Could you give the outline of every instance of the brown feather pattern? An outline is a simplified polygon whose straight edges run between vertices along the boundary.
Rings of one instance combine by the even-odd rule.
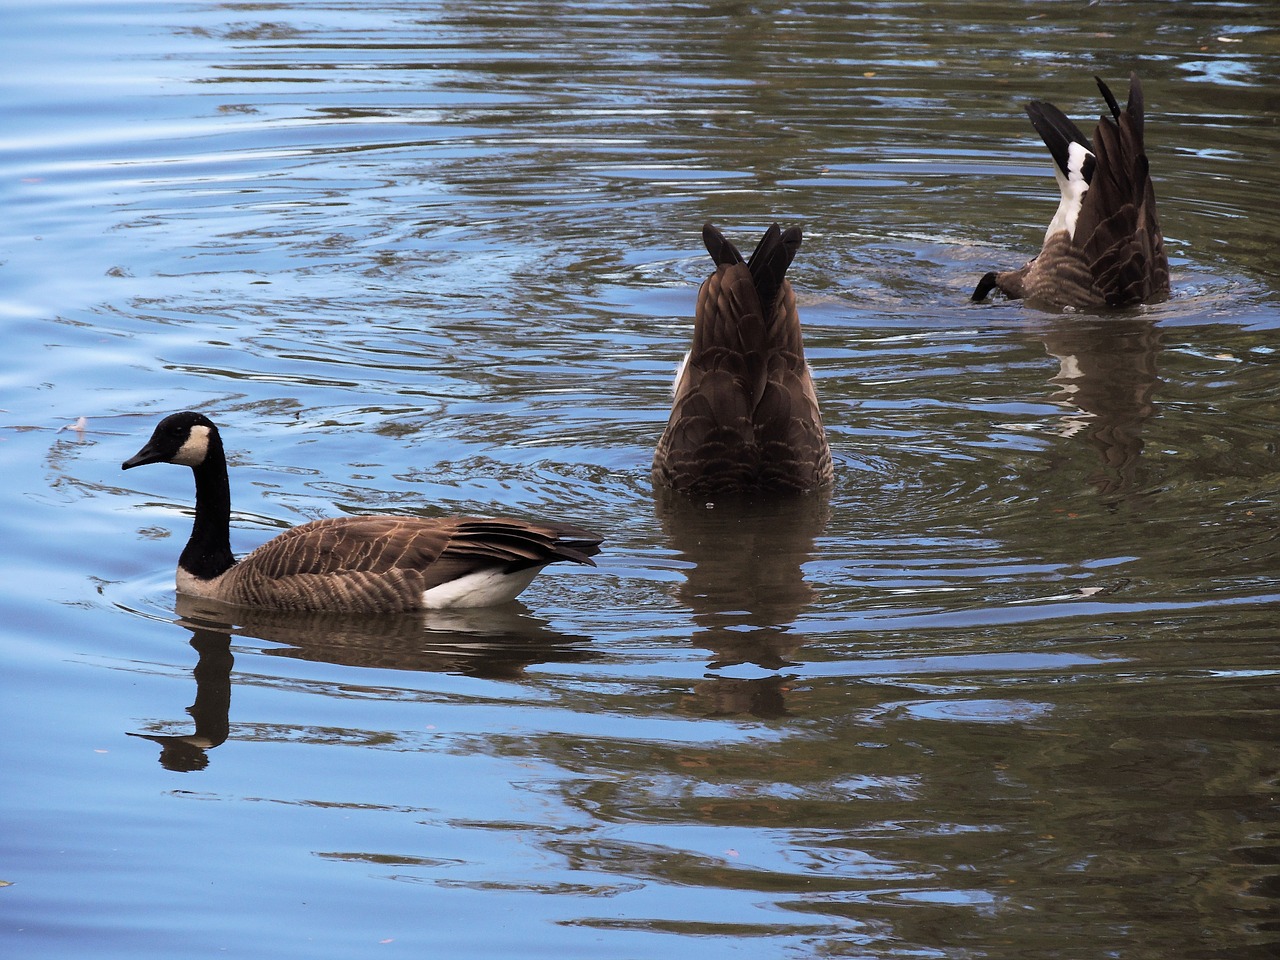
[[[747,262],[718,229],[707,223],[703,239],[717,267],[698,292],[692,348],[676,385],[671,415],[656,450],[653,465],[654,483],[700,497],[758,492],[800,492],[828,484],[832,478],[832,462],[810,373],[804,357],[802,332],[793,289],[784,276],[802,241],[801,230],[770,227]]]
[[[1020,269],[986,274],[972,296],[980,301],[995,287],[1011,299],[1024,298],[1055,305],[1092,309],[1116,308],[1163,301],[1170,295],[1169,271],[1144,144],[1144,101],[1140,83],[1135,73],[1131,75],[1128,102],[1122,111],[1105,83],[1097,81],[1113,115],[1101,117],[1090,146],[1094,155],[1093,172],[1075,224],[1074,237],[1063,229],[1047,237],[1039,254]],[[1047,145],[1051,136],[1037,123]],[[1040,108],[1057,112],[1051,105],[1041,103]],[[1063,117],[1065,127],[1074,127]]]
[[[489,568],[509,573],[564,560],[592,565],[591,556],[598,552],[599,538],[575,527],[505,519],[366,516],[323,519],[295,527],[247,555],[218,579],[216,598],[226,602],[279,609],[388,612],[421,609],[426,590]]]

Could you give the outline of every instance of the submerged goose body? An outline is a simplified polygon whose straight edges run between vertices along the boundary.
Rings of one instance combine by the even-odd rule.
[[[218,429],[207,417],[191,411],[165,417],[142,450],[121,465],[123,469],[163,462],[191,466],[196,482],[196,509],[191,537],[179,559],[176,582],[179,593],[245,606],[289,610],[389,613],[455,607],[491,606],[513,600],[547,564],[564,560],[591,565],[602,538],[584,530],[563,524],[466,517],[426,518],[381,515],[332,518],[310,522],[288,530],[236,562],[229,544],[230,498],[226,458]]]
[[[655,485],[700,497],[768,492],[797,493],[823,486],[832,480],[832,462],[810,371],[806,362],[795,296],[785,274],[802,242],[801,230],[770,227],[748,260],[713,224],[703,227],[703,240],[717,268],[702,284],[698,294],[692,347],[677,372],[671,416],[655,452],[652,474]]]
[[[1020,269],[985,274],[971,297],[980,302],[995,288],[1011,299],[1025,298],[1051,305],[1093,309],[1118,308],[1162,301],[1169,297],[1169,271],[1144,144],[1144,101],[1139,79],[1132,73],[1127,104],[1123,110],[1103,80],[1095,78],[1111,114],[1100,117],[1092,144],[1072,121],[1050,103],[1033,100],[1026,108],[1032,123],[1053,156],[1061,198],[1039,254]]]

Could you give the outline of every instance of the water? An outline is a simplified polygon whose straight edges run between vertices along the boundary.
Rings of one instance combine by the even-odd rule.
[[[68,2],[2,6],[0,300],[9,361],[2,376],[4,768],[0,938],[6,957],[361,956],[379,951],[466,957],[1263,957],[1277,954],[1277,425],[1278,37],[1268,3],[671,5],[314,3],[251,5]],[[189,526],[190,476],[178,469],[118,470],[165,412],[204,409],[222,423],[232,460],[237,551],[311,517],[372,510],[557,516],[608,534],[597,570],[551,568],[512,609],[416,621],[234,615],[174,598],[171,571]],[[709,218],[747,247],[772,219],[803,225],[807,240],[791,270],[839,473],[829,497],[742,514],[655,502],[646,475],[707,259],[698,232]],[[986,269],[1018,265],[1036,246],[1054,206],[1052,174],[1019,104],[1047,97],[1084,123],[1100,110],[1093,73],[1121,88],[1134,67],[1147,86],[1149,147],[1174,271],[1171,303],[1106,320],[965,300]]]

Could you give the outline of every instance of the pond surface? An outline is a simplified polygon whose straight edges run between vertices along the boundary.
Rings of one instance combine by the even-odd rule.
[[[1280,947],[1278,380],[1280,373],[1280,37],[1271,3],[623,4],[333,2],[232,4],[55,1],[1,7],[0,306],[8,360],[0,374],[3,557],[0,949],[7,958],[693,957],[1272,958]],[[177,468],[119,471],[162,415],[192,407],[220,421],[231,457],[237,551],[307,518],[368,511],[506,513],[579,522],[608,536],[597,569],[550,567],[512,608],[422,621],[246,616],[177,601],[172,569],[190,526],[191,476]],[[839,476],[830,496],[743,512],[656,503],[647,471],[708,259],[699,240],[706,219],[748,248],[774,219],[806,230],[792,272]],[[1150,155],[1174,274],[1170,303],[1108,318],[966,302],[977,277],[1034,253],[1057,201],[1048,158],[1021,109],[1028,98],[1050,98],[1088,128],[1102,108],[1093,74],[1123,90],[1131,68],[1145,81]]]

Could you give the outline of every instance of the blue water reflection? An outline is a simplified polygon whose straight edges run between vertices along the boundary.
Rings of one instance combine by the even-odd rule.
[[[1275,901],[1276,352],[1274,13],[1266,3],[1126,4],[1122,18],[1034,0],[1017,4],[713,7],[562,5],[295,5],[9,4],[2,14],[0,300],[9,364],[0,369],[5,591],[0,592],[5,849],[0,905],[5,957],[358,956],[381,949],[468,956],[1263,957],[1273,952]],[[540,578],[513,608],[450,619],[289,618],[180,603],[171,566],[191,521],[189,477],[119,473],[158,414],[198,407],[235,426],[233,548],[242,552],[303,519],[371,511],[555,515],[608,533],[599,567]],[[697,237],[706,219],[752,234],[776,219],[806,230],[792,274],[839,476],[829,496],[733,511],[654,498],[647,472],[707,261]],[[1086,124],[1097,108],[1092,74],[1120,82],[1136,68],[1148,92],[1148,142],[1174,273],[1170,302],[1107,319],[966,302],[979,275],[1034,248],[1057,200],[1051,170],[1021,103],[1043,96]]]

